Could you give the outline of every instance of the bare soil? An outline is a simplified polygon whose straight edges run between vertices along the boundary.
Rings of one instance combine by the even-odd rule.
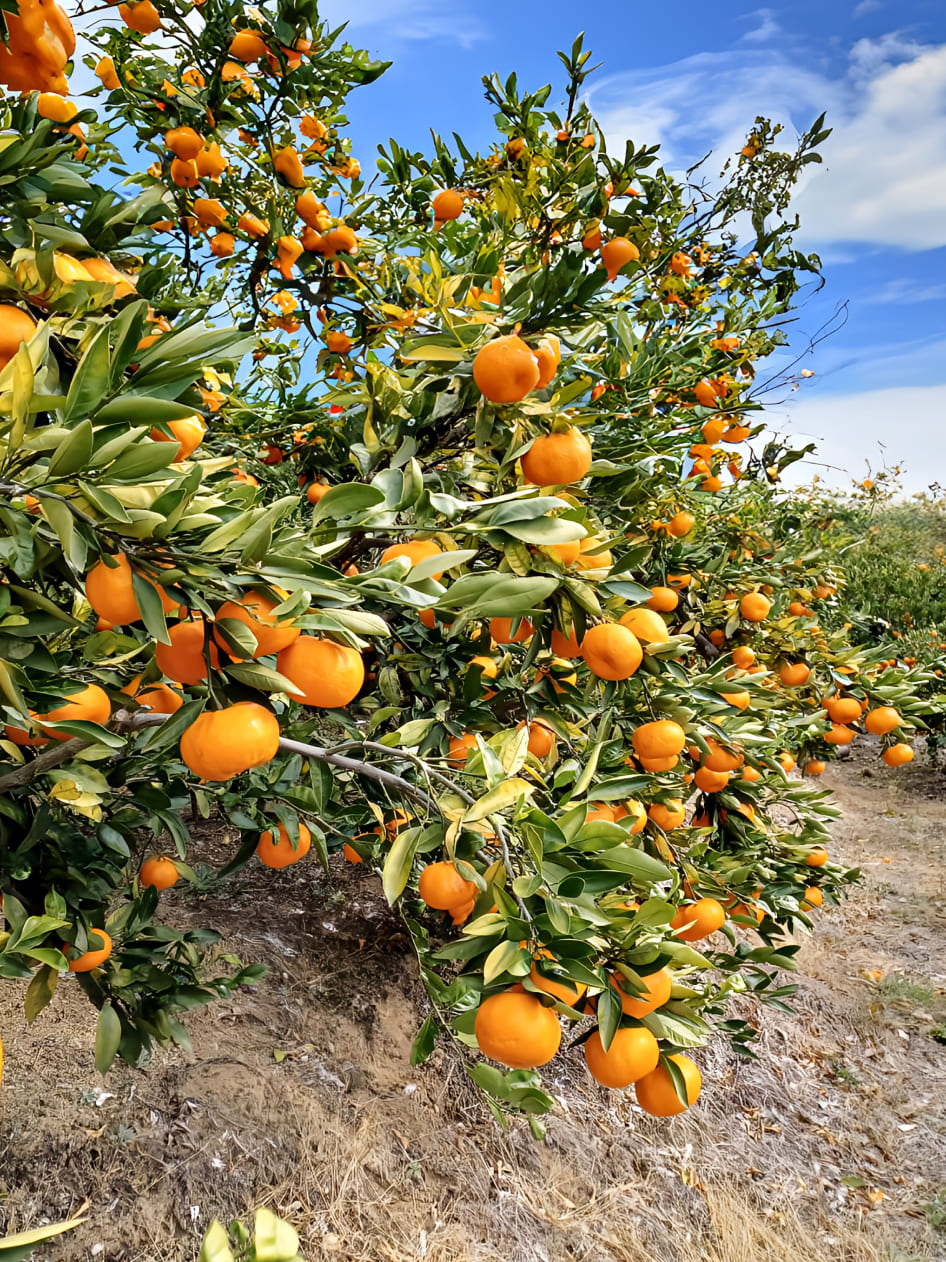
[[[32,1028],[24,1023],[18,986],[0,990],[0,1022],[8,1059],[0,1106],[0,1228],[13,1232],[85,1211],[89,1222],[36,1256],[48,1262],[192,1262],[207,1224],[269,1204],[298,1227],[308,1262],[723,1262],[931,1262],[946,1259],[946,1046],[946,881],[945,772],[924,762],[889,772],[868,748],[824,775],[845,813],[836,830],[835,857],[863,868],[865,881],[842,908],[826,909],[800,955],[795,1017],[744,1007],[761,1025],[756,1061],[738,1060],[721,1041],[701,1056],[705,1094],[689,1115],[666,1123],[642,1117],[621,1094],[599,1089],[585,1074],[579,1056],[561,1057],[548,1079],[560,1106],[541,1145],[523,1127],[500,1133],[467,1079],[457,1052],[444,1045],[422,1069],[411,1069],[408,1052],[426,1008],[410,946],[370,874],[341,863],[328,881],[311,863],[278,875],[255,869],[239,893],[226,890],[202,899],[175,890],[164,896],[178,922],[211,923],[226,935],[222,950],[271,966],[260,986],[189,1017],[194,1052],[163,1051],[140,1071],[118,1066],[102,1081],[92,1063],[94,1012],[69,978]]]

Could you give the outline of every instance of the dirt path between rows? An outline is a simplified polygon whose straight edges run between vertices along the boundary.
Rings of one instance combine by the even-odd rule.
[[[271,965],[261,986],[190,1018],[194,1053],[162,1052],[142,1071],[117,1067],[103,1083],[91,1064],[94,1014],[69,980],[31,1030],[23,1023],[19,986],[0,990],[0,1023],[8,1059],[0,1106],[0,1228],[15,1231],[88,1209],[89,1223],[37,1256],[45,1262],[192,1262],[206,1224],[267,1202],[298,1225],[308,1262],[784,1262],[942,1262],[946,1255],[946,771],[920,762],[891,773],[866,749],[824,775],[845,813],[836,834],[835,857],[863,867],[865,882],[842,908],[826,910],[800,955],[797,1019],[764,1010],[756,1061],[737,1061],[721,1043],[701,1055],[705,1096],[688,1116],[664,1124],[642,1117],[621,1095],[596,1088],[576,1057],[560,1058],[548,1081],[561,1106],[542,1145],[522,1130],[498,1132],[450,1049],[440,1049],[422,1070],[409,1067],[409,1049],[425,1008],[408,945],[369,875],[342,865],[328,883],[311,868],[273,875],[257,870],[242,893],[198,900],[171,893],[176,918],[213,924],[225,933],[225,950]]]

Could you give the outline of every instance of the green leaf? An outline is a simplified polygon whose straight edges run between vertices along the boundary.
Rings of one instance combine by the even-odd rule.
[[[489,986],[500,976],[508,972],[518,976],[523,976],[529,971],[531,960],[528,950],[519,947],[518,942],[504,941],[493,948],[484,961],[483,970],[484,983]]]
[[[0,1262],[21,1262],[33,1252],[37,1245],[73,1229],[87,1221],[86,1216],[42,1227],[0,1238]]]
[[[259,1208],[256,1213],[253,1246],[256,1262],[294,1262],[298,1254],[299,1246],[299,1237],[295,1230],[287,1223],[279,1218],[268,1208]]]
[[[559,579],[552,577],[520,577],[491,572],[462,575],[439,600],[436,607],[447,610],[458,610],[469,608],[481,617],[503,616],[518,617],[535,608],[559,587]]]
[[[326,519],[339,519],[375,506],[383,502],[385,498],[383,490],[376,486],[359,483],[346,483],[332,487],[316,504],[312,517],[313,523]]]
[[[258,662],[245,662],[225,667],[225,673],[240,682],[265,692],[286,692],[291,696],[302,695],[302,690],[290,680],[272,668]]]
[[[400,830],[386,857],[382,872],[382,887],[389,904],[393,905],[407,886],[417,846],[424,832],[422,828],[409,828]]]
[[[24,1010],[28,1022],[32,1023],[53,998],[58,980],[58,973],[56,968],[48,964],[43,964],[34,974],[25,994],[24,1003]]]
[[[535,791],[535,786],[522,778],[513,777],[504,781],[472,805],[463,816],[463,823],[474,823],[484,819],[511,806],[524,797],[529,796]]]
[[[106,323],[95,337],[80,361],[70,385],[61,419],[67,424],[80,417],[87,417],[94,413],[96,404],[108,394],[109,378],[109,328]]]
[[[94,1061],[96,1068],[100,1073],[105,1074],[111,1065],[117,1053],[122,1034],[120,1018],[109,1001],[100,1010],[96,1028],[94,1051]]]
[[[415,1067],[424,1064],[434,1050],[439,1032],[439,1024],[435,1014],[431,1013],[424,1021],[415,1038],[410,1053],[410,1064]]]
[[[93,429],[91,421],[85,420],[71,432],[68,439],[59,445],[50,460],[47,473],[50,479],[62,478],[86,468],[92,452],[93,444]]]
[[[542,517],[531,521],[514,521],[503,526],[504,531],[520,541],[536,545],[545,546],[564,543],[584,538],[587,533],[584,527],[577,522],[564,518]]]
[[[81,572],[85,570],[87,555],[87,548],[81,537],[76,533],[74,517],[66,502],[44,496],[43,503],[43,513],[58,537],[66,558],[75,570]]]
[[[204,1238],[197,1262],[234,1262],[234,1256],[230,1248],[227,1233],[221,1223],[215,1219],[211,1224]]]

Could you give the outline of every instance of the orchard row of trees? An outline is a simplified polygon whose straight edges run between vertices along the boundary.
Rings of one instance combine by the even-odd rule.
[[[182,931],[161,919],[160,893],[204,864],[181,810],[228,822],[244,839],[225,876],[251,863],[329,865],[336,853],[376,871],[411,933],[432,1004],[414,1051],[423,1060],[442,1029],[487,1059],[468,1062],[497,1113],[548,1110],[538,1075],[575,1024],[591,1073],[661,1117],[682,1110],[700,1091],[694,1052],[717,1026],[742,1047],[753,1031],[726,1011],[732,992],[783,1005],[793,953],[784,936],[856,878],[827,854],[831,802],[813,777],[862,729],[882,736],[884,762],[903,763],[929,705],[887,645],[853,646],[844,625],[843,574],[817,505],[779,492],[779,473],[798,453],[749,441],[761,429],[756,367],[777,348],[800,278],[820,265],[793,246],[790,190],[826,135],[820,118],[790,151],[760,118],[713,188],[681,184],[644,144],[609,153],[582,97],[589,57],[580,40],[564,55],[564,97],[485,79],[498,135],[486,154],[435,136],[428,154],[387,142],[375,164],[350,152],[345,99],[386,69],[322,24],[313,0],[244,7],[232,0],[129,2],[94,33],[95,105],[79,110],[67,94],[70,22],[51,0],[18,0],[0,73],[9,88],[0,126],[0,695],[5,723],[0,781],[0,975],[22,984],[31,1020],[70,970],[99,1011],[96,1063],[143,1062],[154,1042],[186,1042],[183,1013],[259,976],[255,966],[221,971],[212,928]]]

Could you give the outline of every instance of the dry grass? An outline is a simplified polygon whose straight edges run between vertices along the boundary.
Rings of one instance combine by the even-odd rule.
[[[846,808],[838,847],[849,861],[866,860],[869,882],[842,910],[829,912],[802,951],[797,1019],[764,1011],[755,1062],[738,1062],[721,1040],[700,1055],[706,1088],[698,1109],[667,1124],[643,1117],[621,1093],[608,1093],[589,1081],[578,1055],[557,1058],[547,1080],[560,1105],[542,1145],[523,1129],[499,1133],[453,1051],[440,1048],[421,1071],[409,1068],[409,1048],[424,1005],[409,949],[369,877],[346,869],[335,877],[344,894],[311,885],[299,871],[195,906],[180,898],[174,914],[213,919],[237,954],[272,964],[265,985],[192,1018],[194,1055],[160,1054],[144,1072],[118,1068],[108,1075],[106,1100],[90,1060],[94,1013],[66,981],[51,1008],[27,1031],[10,987],[0,992],[0,1021],[9,1052],[0,1123],[0,1227],[16,1230],[70,1214],[88,1198],[91,1222],[39,1255],[40,1262],[194,1262],[201,1232],[213,1216],[226,1220],[266,1202],[298,1226],[307,1262],[944,1262],[946,1238],[926,1225],[922,1207],[946,1187],[946,1066],[929,1030],[942,1019],[946,922],[941,910],[942,870],[932,842],[941,826],[939,803],[905,792],[899,830],[883,811],[890,788],[860,783],[855,760],[836,775]],[[880,986],[862,976],[880,970],[884,977],[930,980],[929,1014],[895,982]],[[745,998],[739,1015],[759,1016]]]

